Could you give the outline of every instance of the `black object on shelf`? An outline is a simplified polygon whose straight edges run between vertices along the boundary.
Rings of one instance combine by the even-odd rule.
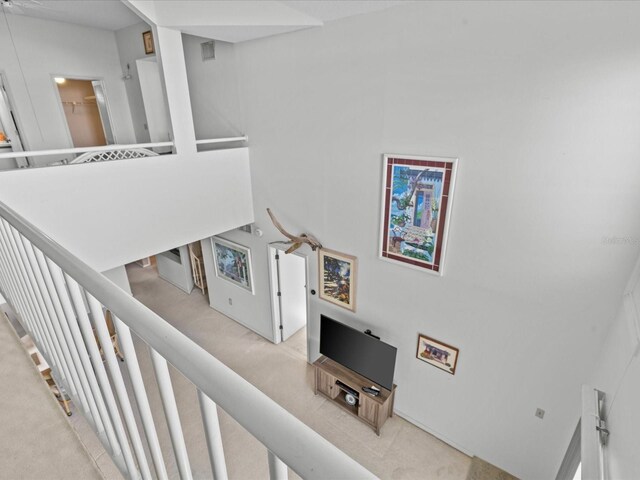
[[[362,387],[362,390],[365,392],[370,394],[374,396],[378,396],[380,394],[380,390],[373,388],[366,387]]]
[[[353,395],[354,397],[358,398],[359,396],[359,392],[358,392],[354,389],[353,389],[342,382],[338,380],[336,380],[336,385],[342,390]]]

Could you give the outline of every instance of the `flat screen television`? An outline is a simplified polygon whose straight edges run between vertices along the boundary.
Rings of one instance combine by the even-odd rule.
[[[394,347],[371,336],[321,314],[320,331],[320,353],[365,377],[375,383],[389,390],[392,390],[397,349]]]

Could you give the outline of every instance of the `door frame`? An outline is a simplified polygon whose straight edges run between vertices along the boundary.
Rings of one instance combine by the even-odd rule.
[[[91,81],[91,82],[96,81],[101,83],[104,96],[104,101],[108,115],[114,143],[112,144],[117,145],[118,141],[114,126],[112,111],[104,79],[102,76],[85,76],[77,75],[51,74],[50,77],[58,107],[59,114],[64,126],[67,137],[67,141],[69,148],[74,148],[73,140],[65,113],[57,83],[55,82],[55,78],[61,77],[72,80]],[[100,117],[103,130],[104,130],[104,126],[102,117]],[[108,140],[105,133],[105,140]]]
[[[5,71],[4,69],[0,68],[0,85],[4,90],[8,98],[15,128],[21,145],[22,151],[28,151],[30,150],[28,141],[26,137],[26,133],[20,112],[18,112],[14,96]],[[16,158],[17,167],[20,168],[29,166],[29,161],[27,157],[17,157]],[[22,161],[18,161],[19,158],[23,159]]]
[[[278,271],[275,256],[275,252],[280,251],[284,254],[285,246],[289,244],[283,242],[275,242],[267,245],[267,255],[269,267],[269,293],[271,301],[273,343],[278,344],[282,342],[282,334],[280,330],[281,314],[279,297],[277,296],[278,278]],[[307,328],[306,332],[307,354],[307,362],[309,362],[309,329],[308,327],[310,315],[309,282],[309,256],[302,253],[294,252],[288,255],[295,255],[303,259],[305,263],[305,292],[306,314],[306,322]]]

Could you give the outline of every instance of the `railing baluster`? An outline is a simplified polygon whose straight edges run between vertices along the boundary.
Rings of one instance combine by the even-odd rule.
[[[114,395],[96,343],[90,321],[88,317],[80,288],[76,281],[65,272],[65,277],[69,292],[76,311],[79,326],[92,361],[93,367],[96,372],[97,378],[104,396],[105,402],[114,427],[116,436],[121,449],[127,470],[131,478],[139,478],[139,475],[120,415]],[[99,317],[96,321],[100,321]]]
[[[205,431],[205,435],[208,447],[211,466],[214,480],[228,480],[228,475],[226,465],[217,409],[216,404],[202,392],[198,388],[197,392]]]
[[[1,223],[0,226],[0,261],[1,261],[7,276],[8,282],[13,292],[14,300],[20,308],[20,316],[25,328],[31,335],[36,345],[41,343],[39,332],[35,331],[34,327],[32,323],[31,314],[27,309],[23,292],[18,285],[17,275],[9,256],[7,243],[1,229]]]
[[[7,243],[7,250],[12,263],[16,278],[22,292],[32,321],[32,325],[39,338],[38,348],[46,360],[53,373],[60,379],[64,378],[63,372],[60,369],[60,364],[43,324],[42,316],[36,308],[35,303],[34,295],[30,287],[23,265],[20,263],[15,240],[12,243],[12,236],[8,234],[5,228],[5,220],[0,220],[0,233],[4,238]],[[13,228],[7,224],[6,229]]]
[[[87,349],[84,342],[64,279],[62,270],[54,263],[49,258],[45,257],[48,268],[50,272],[68,322],[68,326],[74,342],[77,347],[79,356],[91,390],[106,436],[107,440],[112,452],[116,456],[121,455],[121,450],[110,418]]]
[[[288,469],[287,465],[278,458],[275,454],[268,450],[268,459],[270,480],[288,480]]]
[[[165,359],[150,346],[149,348],[163,406],[173,448],[181,480],[192,480],[192,474],[185,442],[171,380],[168,365]]]
[[[63,333],[58,312],[53,305],[53,298],[47,286],[42,272],[38,263],[31,243],[19,234],[18,235],[20,240],[23,245],[30,268],[33,273],[38,289],[43,300],[47,315],[52,327],[52,335],[56,342],[64,360],[81,406],[88,417],[91,416],[87,399],[84,392],[75,364],[65,337]]]
[[[15,229],[11,228],[11,234],[15,243],[13,244],[17,247],[20,259],[28,279],[28,284],[35,299],[42,323],[43,329],[48,337],[56,357],[60,368],[63,374],[61,378],[55,379],[56,383],[61,382],[60,387],[64,387],[65,392],[61,392],[61,396],[68,392],[73,397],[77,396],[77,391],[69,367],[63,354],[61,346],[55,333],[49,313],[45,305],[44,299],[33,270],[24,247],[19,237],[19,233]]]
[[[151,479],[151,474],[140,435],[138,429],[133,411],[119,365],[115,354],[110,335],[108,331],[102,306],[92,295],[85,291],[85,294],[92,314],[94,326],[107,364],[124,419],[134,451],[136,455],[143,480]]]
[[[5,259],[5,250],[4,239],[0,235],[0,265],[2,268],[2,274],[4,278],[5,286],[8,290],[4,293],[8,293],[11,298],[9,299],[12,303],[12,307],[17,315],[19,316],[21,323],[27,332],[31,334],[32,337],[35,337],[31,327],[30,321],[24,312],[24,308],[22,303],[22,299],[17,292],[14,282],[14,278]]]
[[[57,316],[67,347],[70,353],[72,362],[79,378],[78,382],[82,389],[86,398],[88,409],[88,414],[91,419],[98,434],[104,433],[104,426],[99,414],[93,393],[92,393],[84,366],[80,358],[79,351],[83,346],[76,344],[70,331],[69,324],[70,321],[75,321],[75,316],[69,318],[62,304],[61,298],[57,291],[51,274],[47,265],[46,260],[42,252],[31,245],[30,248],[34,254]]]
[[[147,440],[157,476],[159,480],[167,480],[168,476],[148,399],[131,334],[129,327],[116,316],[112,314],[112,316],[118,336],[118,341],[123,352],[133,388],[134,393]]]

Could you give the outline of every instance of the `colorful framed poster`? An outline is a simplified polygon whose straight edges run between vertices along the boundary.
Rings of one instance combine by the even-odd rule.
[[[356,278],[357,258],[353,256],[340,253],[330,250],[322,248],[319,252],[319,297],[334,304],[355,312],[355,298]]]
[[[456,367],[459,353],[459,349],[435,340],[419,333],[418,339],[417,354],[417,358],[445,371],[453,375],[455,374]]]
[[[441,276],[452,200],[457,159],[434,157],[425,157],[384,154],[380,257],[411,267],[422,269]]]
[[[217,277],[221,278],[254,294],[250,249],[241,245],[213,236],[212,241],[215,268]]]

